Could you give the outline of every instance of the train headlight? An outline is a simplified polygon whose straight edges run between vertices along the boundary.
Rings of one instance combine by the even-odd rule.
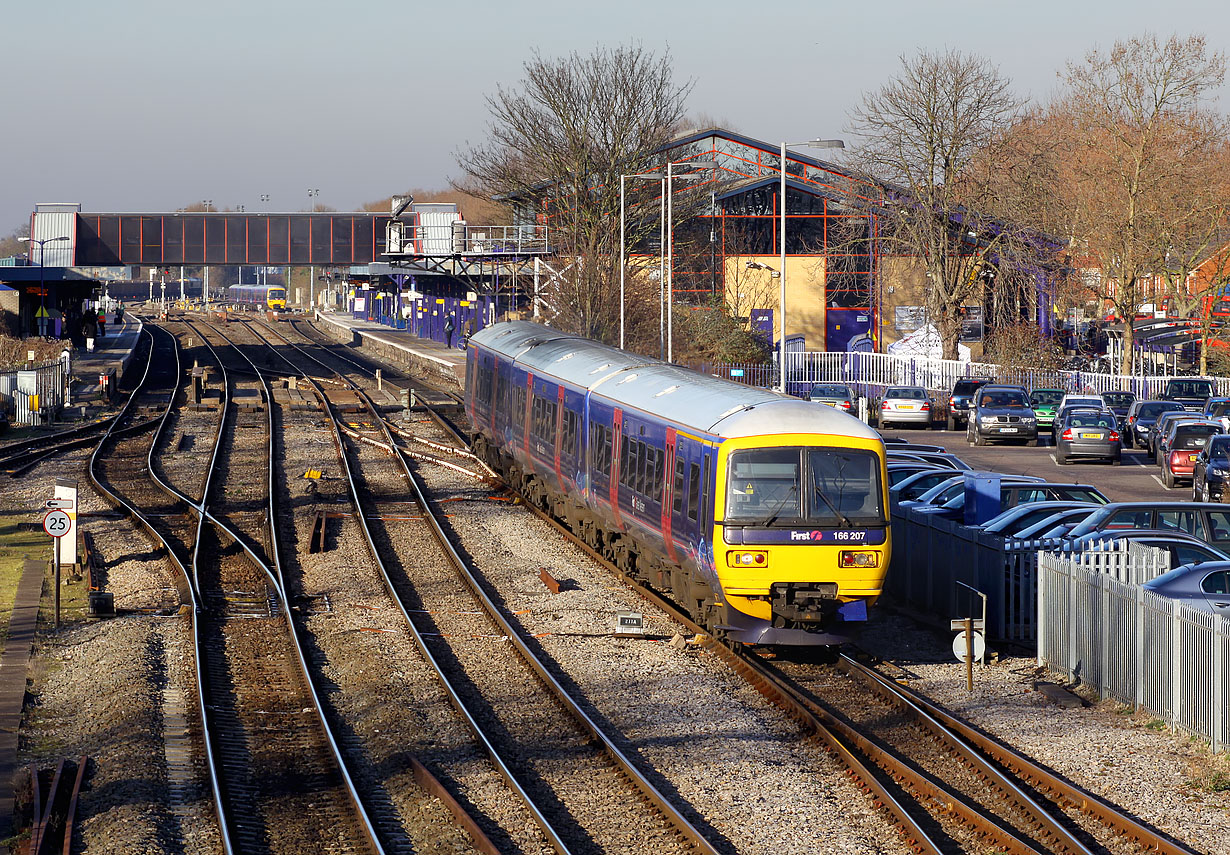
[[[859,551],[843,550],[840,554],[839,563],[841,567],[846,568],[858,567],[859,568],[874,568],[878,567],[879,559],[879,553],[874,551]]]
[[[733,552],[727,554],[728,566],[739,568],[764,568],[768,566],[768,554],[763,551],[745,551]]]

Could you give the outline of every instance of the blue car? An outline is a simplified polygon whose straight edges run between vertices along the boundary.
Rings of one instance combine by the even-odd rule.
[[[1183,565],[1144,584],[1143,588],[1166,598],[1179,601],[1183,604],[1197,610],[1230,617],[1230,561],[1215,561]]]

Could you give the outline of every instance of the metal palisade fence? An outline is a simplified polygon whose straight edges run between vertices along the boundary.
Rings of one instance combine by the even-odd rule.
[[[22,369],[0,372],[0,406],[10,413],[15,424],[30,425],[53,419],[65,403],[67,385],[70,379],[68,364],[62,360],[54,360],[28,369]]]
[[[1111,549],[1085,554],[1040,554],[1038,562],[1038,663],[1086,684],[1102,695],[1150,712],[1173,727],[1209,740],[1214,751],[1224,751],[1230,743],[1230,620],[1191,608],[1142,588],[1139,583],[1165,571],[1169,565],[1161,551],[1122,542]]]
[[[1173,375],[1132,376],[1076,371],[1008,368],[995,364],[903,356],[881,353],[830,352],[787,352],[787,392],[803,396],[813,383],[838,382],[852,385],[859,394],[873,396],[887,386],[898,385],[922,386],[935,393],[947,395],[958,379],[970,377],[1032,388],[1059,388],[1074,392],[1090,390],[1095,392],[1128,391],[1143,399],[1159,396]],[[776,364],[745,364],[713,363],[693,366],[704,372],[756,386],[771,387],[779,381]],[[1213,377],[1219,395],[1230,395],[1230,377]]]

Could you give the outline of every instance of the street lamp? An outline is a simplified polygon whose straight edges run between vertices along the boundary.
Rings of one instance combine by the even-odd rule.
[[[798,143],[782,143],[779,162],[780,172],[780,259],[779,263],[780,297],[779,314],[780,336],[780,370],[779,391],[786,393],[786,327],[785,323],[786,309],[785,297],[786,291],[786,204],[787,176],[786,159],[788,146],[806,146],[814,148],[844,148],[844,141],[837,139],[828,140],[815,139]]]
[[[207,199],[202,202],[205,212],[211,212],[213,204],[213,199]]]
[[[39,320],[38,326],[40,326],[39,335],[46,336],[47,314],[45,304],[46,291],[45,280],[44,248],[46,243],[58,241],[67,241],[71,239],[66,236],[58,236],[50,238],[40,239],[29,237],[20,237],[18,241],[39,244],[40,290],[40,311],[38,316]]]
[[[308,189],[307,194],[310,200],[314,198],[319,196],[320,190],[318,189]],[[313,211],[316,203],[310,202],[309,212]]]
[[[626,264],[625,257],[626,253],[625,244],[625,179],[629,178],[638,179],[651,179],[656,180],[661,184],[664,177],[656,173],[637,173],[633,174],[621,174],[620,179],[620,331],[619,346],[622,350],[625,345],[625,284]]]
[[[689,160],[668,163],[666,185],[667,208],[666,221],[667,243],[666,310],[666,337],[667,343],[666,358],[668,362],[673,361],[673,237],[672,182],[674,178],[685,179],[692,179],[705,177],[699,173],[687,173],[674,176],[673,169],[676,165],[702,169],[716,169],[718,165],[715,160]]]

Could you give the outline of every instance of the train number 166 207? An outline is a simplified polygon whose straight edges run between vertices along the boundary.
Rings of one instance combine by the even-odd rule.
[[[866,539],[867,531],[837,531],[833,533],[833,540],[843,542],[860,542]]]

